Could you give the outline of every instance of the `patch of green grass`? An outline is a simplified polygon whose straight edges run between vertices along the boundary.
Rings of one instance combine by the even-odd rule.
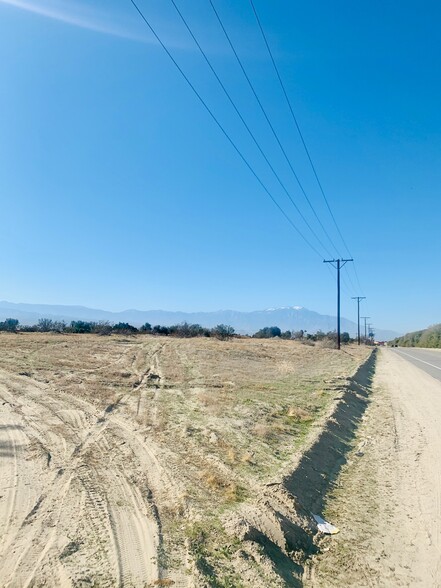
[[[214,519],[209,524],[196,523],[189,525],[186,531],[189,547],[190,554],[194,558],[195,564],[199,572],[203,574],[207,583],[210,588],[245,588],[239,575],[235,573],[231,563],[234,554],[240,549],[241,545],[238,539],[233,540],[226,535],[222,525],[218,519]]]

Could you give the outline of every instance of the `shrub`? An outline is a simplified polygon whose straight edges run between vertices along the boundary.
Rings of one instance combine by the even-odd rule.
[[[4,322],[0,322],[0,331],[15,332],[17,331],[19,325],[19,321],[16,319],[10,318],[6,318]]]
[[[100,335],[107,336],[111,334],[112,332],[112,328],[111,324],[107,321],[100,321],[92,325],[92,333],[94,333]]]
[[[36,325],[20,325],[19,328],[20,332],[35,332],[38,330]]]
[[[123,334],[133,334],[138,332],[138,329],[132,325],[128,324],[130,323],[119,322],[112,327],[112,331],[116,333]]]
[[[38,320],[37,326],[37,330],[41,332],[48,332],[52,330],[53,321],[50,319],[46,318],[42,318]]]
[[[341,333],[341,342],[345,344],[349,343],[351,339],[349,334],[348,332],[345,332]]]
[[[258,338],[266,338],[281,337],[281,330],[279,327],[273,326],[271,327],[266,327],[261,329],[253,335],[253,337]]]
[[[169,333],[169,328],[163,326],[157,325],[155,325],[152,330],[153,333],[157,335],[168,335]]]
[[[218,339],[221,340],[226,340],[232,337],[235,333],[234,328],[228,325],[221,324],[219,325],[218,325],[212,329],[212,335]]]
[[[32,327],[34,331],[45,332],[56,332],[60,333],[65,331],[66,327],[66,323],[63,321],[55,321],[51,319],[46,318],[39,319],[37,324]]]
[[[173,325],[168,328],[170,335],[174,335],[180,337],[188,338],[202,336],[206,331],[201,325],[197,324],[190,324],[186,322],[177,325]]]
[[[304,330],[300,330],[298,331],[293,331],[292,333],[292,337],[293,339],[302,340],[304,336],[305,331]]]
[[[96,324],[92,322],[83,321],[79,320],[77,321],[71,321],[70,325],[67,330],[70,332],[75,333],[91,333],[93,328]]]

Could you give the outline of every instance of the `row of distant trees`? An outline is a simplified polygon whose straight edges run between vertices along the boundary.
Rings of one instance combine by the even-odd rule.
[[[292,331],[288,330],[283,332],[279,327],[272,326],[274,327],[266,327],[256,332],[253,336],[255,338],[272,338],[277,337],[283,339],[290,339],[312,341],[320,341],[324,340],[337,341],[337,333],[334,331],[324,332],[320,330],[315,333],[308,333],[304,330]],[[341,343],[348,343],[352,341],[350,334],[344,331],[341,335]]]
[[[234,328],[230,326],[221,324],[210,329],[202,327],[201,325],[184,323],[170,326],[153,325],[146,323],[138,328],[126,322],[120,322],[113,325],[107,321],[84,321],[80,320],[72,321],[69,324],[64,321],[58,321],[46,318],[39,319],[38,323],[34,325],[21,325],[17,319],[9,318],[0,323],[0,331],[17,332],[48,332],[67,333],[107,335],[116,334],[133,335],[139,333],[190,338],[191,337],[215,337],[219,339],[227,339],[235,335]]]
[[[32,326],[21,325],[17,319],[9,318],[0,323],[0,331],[17,332],[47,332],[109,335],[114,334],[132,335],[140,333],[162,336],[172,336],[185,338],[202,337],[213,337],[223,340],[236,336],[234,328],[228,325],[221,324],[211,328],[205,328],[198,324],[190,324],[186,322],[170,326],[153,325],[146,323],[138,328],[126,322],[112,324],[106,321],[84,321],[80,320],[72,321],[68,324],[63,321],[59,321],[46,318],[39,319],[38,323]],[[313,334],[302,330],[294,331],[287,330],[283,332],[279,327],[273,326],[260,329],[252,337],[266,339],[272,338],[291,339],[309,341],[320,341],[325,340],[336,341],[337,336],[335,332],[324,332],[320,330]],[[343,332],[340,339],[344,343],[349,343],[351,339],[348,332]]]

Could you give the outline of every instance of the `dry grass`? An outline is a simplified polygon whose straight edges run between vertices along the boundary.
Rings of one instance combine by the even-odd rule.
[[[255,435],[263,439],[268,439],[271,437],[272,433],[273,432],[271,427],[267,424],[262,423],[258,423],[254,425],[252,430]]]
[[[201,472],[200,477],[202,483],[210,490],[211,494],[216,493],[220,499],[228,503],[235,503],[243,499],[245,495],[244,489],[236,482],[231,480],[225,473],[222,473],[213,469],[209,469]]]
[[[293,453],[299,449],[309,428],[328,408],[337,391],[369,352],[362,347],[349,347],[342,351],[281,340],[236,339],[226,342],[209,339],[178,339],[143,336],[129,338],[120,336],[102,337],[91,335],[25,334],[11,336],[3,333],[0,337],[1,369],[16,374],[23,374],[59,392],[76,396],[93,403],[104,414],[108,410],[131,423],[150,450],[152,444],[161,449],[156,457],[169,476],[178,481],[185,499],[177,497],[173,504],[158,504],[165,537],[168,529],[173,528],[173,541],[183,541],[177,521],[189,515],[212,521],[225,510],[254,495],[257,485],[271,480],[292,458]]]
[[[303,409],[298,407],[289,407],[287,412],[287,416],[291,418],[296,422],[308,422],[312,420],[314,418],[312,414],[306,410]]]
[[[145,336],[129,338],[122,336],[101,337],[92,335],[30,334],[15,335],[0,334],[0,346],[3,368],[14,373],[20,373],[59,390],[85,398],[103,410],[116,410],[173,453],[176,469],[181,470],[190,491],[201,498],[202,493],[197,487],[201,461],[208,459],[225,467],[247,486],[275,474],[300,443],[306,430],[322,413],[333,399],[335,390],[366,354],[365,348],[351,347],[341,352],[331,349],[307,346],[295,341],[239,339],[226,342],[208,339],[174,339]],[[150,373],[156,374],[154,382],[149,379]]]

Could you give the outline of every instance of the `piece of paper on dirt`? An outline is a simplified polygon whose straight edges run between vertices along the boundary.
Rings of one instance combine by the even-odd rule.
[[[318,530],[326,534],[335,534],[339,533],[339,529],[326,521],[321,517],[312,513],[312,515],[315,520],[316,521]]]

